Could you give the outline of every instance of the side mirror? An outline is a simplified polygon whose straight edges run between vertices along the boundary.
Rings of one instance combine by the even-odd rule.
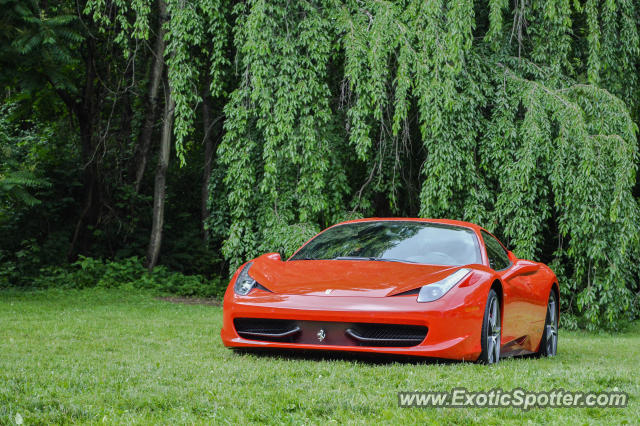
[[[280,253],[274,252],[273,253],[269,253],[264,256],[273,261],[281,261],[282,259]]]
[[[527,260],[518,260],[516,264],[518,273],[526,275],[535,273],[539,270],[540,266],[538,263]]]
[[[540,264],[527,260],[517,259],[512,266],[508,271],[503,277],[503,279],[508,279],[512,278],[516,276],[530,275],[535,273],[540,269]],[[511,253],[509,257],[513,256]]]

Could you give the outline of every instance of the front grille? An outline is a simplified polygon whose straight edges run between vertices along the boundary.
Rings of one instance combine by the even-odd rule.
[[[306,344],[321,344],[343,346],[403,347],[408,347],[420,344],[426,337],[429,328],[423,326],[396,324],[357,323],[287,320],[277,319],[237,318],[234,322],[235,329],[241,337],[252,340]]]
[[[374,324],[363,323],[355,325],[353,328],[346,329],[346,333],[355,340],[362,346],[414,346],[419,344],[425,339],[427,332],[427,327],[419,326],[388,324]]]
[[[248,339],[270,341],[279,341],[290,342],[300,332],[300,328],[296,325],[295,321],[274,319],[236,318],[234,324],[236,330],[240,336]]]

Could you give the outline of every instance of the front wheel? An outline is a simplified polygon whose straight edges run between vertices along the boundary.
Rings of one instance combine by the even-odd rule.
[[[538,352],[538,355],[542,357],[550,357],[555,356],[557,352],[558,332],[558,314],[557,316],[558,308],[556,293],[552,290],[549,297],[547,310],[545,324]]]
[[[498,362],[500,358],[501,334],[501,318],[500,301],[495,290],[491,288],[487,299],[483,321],[481,337],[481,343],[482,351],[478,361],[482,363],[490,364],[494,364]]]

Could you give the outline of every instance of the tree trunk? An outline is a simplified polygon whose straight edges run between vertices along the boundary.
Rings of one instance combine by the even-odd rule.
[[[204,242],[208,242],[208,234],[205,229],[205,222],[209,215],[208,203],[209,193],[209,182],[211,177],[213,158],[216,146],[216,139],[212,134],[212,128],[214,124],[211,119],[210,100],[208,96],[209,86],[207,82],[203,96],[202,111],[203,116],[204,144],[204,163],[202,179],[201,194],[201,231]]]
[[[175,101],[171,94],[170,88],[166,79],[165,81],[165,102],[164,117],[158,157],[158,161],[155,179],[152,228],[149,246],[147,256],[147,266],[150,273],[153,269],[157,262],[161,247],[164,217],[166,185],[166,176],[170,153],[174,108],[175,110]]]
[[[96,224],[100,207],[100,198],[98,182],[98,170],[95,155],[95,147],[93,141],[93,134],[96,111],[95,69],[94,58],[95,43],[89,38],[87,49],[85,86],[80,100],[72,103],[72,109],[77,118],[80,132],[81,156],[83,171],[83,208],[77,221],[67,255],[69,261],[75,260],[80,244],[80,251],[86,251],[89,245],[89,238],[86,231],[87,226]]]
[[[141,184],[145,171],[153,132],[154,124],[156,120],[158,100],[158,93],[164,70],[164,59],[163,57],[166,46],[164,25],[167,19],[167,9],[165,1],[161,0],[159,3],[159,20],[157,34],[153,51],[153,61],[150,73],[150,79],[146,110],[140,137],[136,149],[136,160],[134,165],[135,171],[134,189],[136,194],[139,192]]]
[[[127,154],[129,149],[132,138],[132,123],[134,115],[132,100],[132,96],[135,96],[135,90],[127,89],[122,96],[121,123],[118,139],[119,145],[119,151],[124,154]],[[129,65],[126,70],[125,80],[129,82],[135,81],[135,77],[134,72],[135,68],[133,65]],[[122,176],[126,171],[126,167],[118,168],[118,177],[120,182],[126,182],[126,176]]]

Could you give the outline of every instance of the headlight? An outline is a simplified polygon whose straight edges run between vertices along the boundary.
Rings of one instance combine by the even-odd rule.
[[[234,286],[234,290],[236,294],[241,295],[247,295],[254,287],[258,283],[248,274],[249,270],[252,265],[252,262],[248,262],[244,267],[239,274],[235,282]]]
[[[443,296],[454,286],[467,276],[472,271],[467,268],[462,268],[445,278],[437,282],[423,286],[420,290],[417,300],[419,302],[429,302],[437,300]]]

